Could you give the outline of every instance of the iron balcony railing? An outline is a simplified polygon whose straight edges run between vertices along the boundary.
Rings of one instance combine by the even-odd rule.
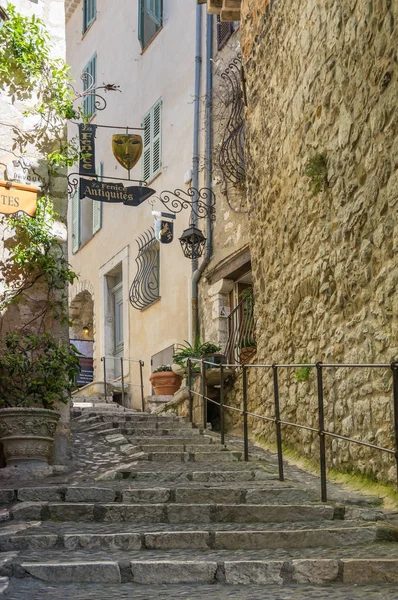
[[[237,364],[223,364],[217,365],[202,359],[190,359],[188,363],[189,421],[193,422],[193,397],[197,396],[202,399],[203,427],[207,429],[207,401],[217,405],[220,409],[221,444],[225,443],[225,431],[224,410],[232,410],[242,415],[243,425],[244,461],[249,461],[248,416],[274,423],[276,434],[279,476],[280,481],[284,481],[284,474],[282,440],[282,425],[310,431],[317,433],[319,438],[319,457],[321,492],[321,498],[323,502],[327,502],[327,477],[326,448],[325,441],[327,436],[374,449],[394,456],[396,461],[397,485],[398,483],[398,361],[376,364],[332,364],[320,362],[309,364],[242,364],[243,388],[242,408],[226,405],[224,401],[225,395],[225,370],[237,368]],[[369,369],[389,369],[392,375],[393,417],[394,424],[395,449],[387,448],[325,430],[324,391],[323,375],[325,370],[330,368]],[[281,419],[279,391],[279,373],[281,369],[297,369],[300,368],[316,369],[317,391],[317,415],[318,427],[311,427],[304,423],[295,423]],[[262,369],[271,370],[273,379],[274,403],[274,416],[259,415],[248,410],[248,396],[247,375],[249,369]],[[220,369],[220,403],[207,396],[206,371],[208,367]],[[193,375],[192,366],[200,362],[201,374],[201,385],[200,392],[196,392],[192,387]]]
[[[227,318],[228,328],[228,337],[225,349],[225,354],[228,362],[232,364],[244,364],[255,354],[256,350],[254,312],[253,296],[250,294],[243,298]]]
[[[140,383],[135,384],[130,382],[129,385],[132,387],[136,387],[140,388],[141,402],[141,407],[143,412],[145,412],[144,386],[143,379],[143,373],[144,361],[140,360],[136,360],[128,359],[122,357],[118,358],[110,356],[104,356],[100,358],[103,363],[104,393],[106,399],[107,395],[107,383],[113,383],[117,382],[121,384],[122,404],[124,405],[125,397],[125,382],[124,363],[126,362],[129,364],[134,363],[139,365],[139,371]],[[117,378],[112,380],[107,379],[107,360],[112,361],[114,365],[116,361],[120,361],[120,370],[121,375]]]

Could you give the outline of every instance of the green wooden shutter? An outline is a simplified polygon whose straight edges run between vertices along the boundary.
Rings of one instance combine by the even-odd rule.
[[[71,241],[72,249],[72,253],[76,253],[80,246],[80,206],[79,195],[77,191],[72,197],[72,205],[71,209],[72,217],[72,243]]]
[[[152,110],[152,177],[159,173],[161,169],[161,142],[162,118],[161,110],[162,106],[162,102],[160,99],[154,106]]]
[[[151,177],[151,110],[143,118],[142,125],[145,129],[143,136],[143,147],[142,170],[142,177],[144,181],[148,181]]]
[[[88,77],[86,81],[84,81],[83,87],[84,91],[93,85],[95,87],[97,79],[97,54],[95,53],[86,66],[83,70],[83,73],[88,73],[92,77]],[[86,116],[93,116],[95,113],[95,99],[94,95],[90,95],[85,97],[83,101],[83,109]]]
[[[102,213],[103,203],[99,201],[93,200],[92,203],[92,231],[93,235],[101,229],[102,225]],[[103,171],[103,163],[101,162],[97,168],[97,173],[99,176],[99,180],[100,182],[102,177]]]
[[[155,177],[161,170],[162,163],[161,159],[162,145],[161,139],[162,127],[162,102],[160,99],[146,114],[142,120],[142,125],[145,129],[143,137],[143,149],[142,172],[142,179],[147,182]]]
[[[138,3],[138,38],[140,42],[140,43],[142,50],[144,46],[143,37],[143,4],[144,0],[139,0]]]
[[[148,14],[156,24],[159,28],[162,24],[162,0],[146,0],[146,9]]]
[[[90,24],[95,20],[96,16],[96,0],[83,0],[83,34],[87,30]]]

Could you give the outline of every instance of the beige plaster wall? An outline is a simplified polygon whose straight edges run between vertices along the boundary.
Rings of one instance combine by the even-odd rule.
[[[245,0],[242,6],[242,33],[249,104],[247,111],[247,165],[251,247],[256,299],[258,356],[259,362],[314,360],[361,363],[387,362],[398,357],[398,270],[397,263],[398,233],[397,207],[398,197],[397,40],[398,6],[396,2],[294,0],[288,3]],[[393,448],[391,375],[387,369],[377,371],[344,369],[325,372],[326,427],[332,432]],[[393,460],[379,452],[328,438],[328,465],[374,473],[378,477],[394,479]],[[299,384],[292,373],[281,380],[282,416],[317,428],[315,377]],[[325,189],[315,196],[304,167],[310,158],[323,153],[328,163]],[[318,456],[317,435],[286,428],[286,440],[307,455]],[[259,375],[258,396],[251,399],[252,410],[271,411],[273,379],[265,372]],[[258,425],[256,431],[272,437],[272,432],[264,425]]]
[[[94,123],[120,126],[141,127],[141,118],[160,97],[163,101],[162,124],[162,173],[150,185],[159,193],[164,190],[185,189],[184,175],[192,166],[194,77],[195,53],[195,4],[179,0],[164,3],[163,28],[142,53],[138,39],[137,4],[122,0],[115,11],[113,4],[105,0],[97,0],[97,18],[82,39],[82,19],[81,2],[67,22],[67,57],[76,81],[93,54],[97,51],[97,79],[99,84],[110,83],[120,85],[121,93],[115,92],[105,95],[109,106],[95,117]],[[160,300],[142,312],[129,305],[128,292],[136,271],[137,237],[153,225],[152,206],[147,201],[135,209],[116,204],[103,205],[103,228],[75,254],[70,253],[71,263],[82,279],[92,284],[94,299],[95,380],[103,378],[100,358],[106,349],[105,338],[109,335],[104,294],[104,274],[123,257],[124,280],[123,295],[124,299],[125,359],[144,359],[145,394],[149,395],[150,356],[175,343],[180,343],[189,337],[188,316],[191,262],[183,257],[178,239],[189,220],[189,211],[185,210],[176,217],[174,243],[161,246],[160,261]],[[115,160],[111,151],[111,129],[98,129],[96,145],[97,162],[104,162],[104,175],[124,177],[127,173]],[[131,173],[133,179],[141,179],[141,160]],[[77,128],[69,127],[69,135],[76,135]],[[135,368],[132,383],[137,383],[138,372]],[[162,204],[155,203],[156,210],[162,210]],[[135,396],[133,405],[138,406],[139,398]]]

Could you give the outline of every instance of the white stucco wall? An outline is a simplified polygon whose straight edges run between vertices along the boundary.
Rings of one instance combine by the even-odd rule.
[[[110,92],[105,95],[108,105],[106,110],[97,113],[93,123],[120,126],[140,127],[142,117],[158,99],[162,97],[162,173],[150,185],[159,193],[164,190],[185,189],[184,175],[192,166],[195,52],[195,0],[164,0],[163,28],[142,53],[138,37],[138,13],[137,2],[118,0],[117,6],[108,0],[97,0],[97,18],[82,37],[82,3],[80,2],[67,22],[67,59],[76,80],[95,51],[97,55],[97,84],[110,83],[119,85],[122,92]],[[188,338],[189,304],[188,292],[191,273],[191,262],[183,257],[178,238],[189,223],[189,210],[185,210],[176,217],[174,242],[168,245],[161,245],[160,262],[160,300],[142,312],[129,305],[128,291],[135,275],[137,250],[136,238],[153,224],[152,206],[147,201],[138,207],[127,207],[121,204],[103,204],[103,228],[75,254],[70,253],[70,261],[82,279],[91,283],[94,289],[95,333],[95,379],[102,379],[101,355],[106,351],[105,332],[109,325],[106,321],[104,302],[104,273],[112,267],[114,257],[124,255],[123,270],[127,269],[128,279],[123,285],[125,328],[124,358],[142,358],[145,362],[144,379],[147,395],[149,392],[150,356],[175,343],[179,343]],[[98,129],[96,143],[96,162],[104,162],[104,175],[123,178],[127,173],[112,156],[111,137],[118,130]],[[141,162],[130,172],[133,179],[141,179]],[[71,125],[69,135],[77,134],[77,127]],[[157,202],[155,209],[161,210],[163,206]]]

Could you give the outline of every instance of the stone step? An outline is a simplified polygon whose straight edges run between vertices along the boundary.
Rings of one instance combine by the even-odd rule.
[[[0,552],[20,551],[42,549],[89,550],[119,551],[142,550],[239,550],[303,549],[325,547],[329,548],[368,545],[378,541],[378,529],[376,525],[343,527],[332,521],[329,526],[311,527],[306,524],[294,524],[298,528],[267,529],[267,525],[261,528],[257,524],[252,526],[235,526],[237,529],[229,530],[216,525],[194,529],[165,529],[157,530],[154,526],[152,531],[134,526],[132,531],[120,524],[116,531],[103,531],[104,527],[91,524],[84,527],[67,523],[61,530],[53,528],[49,529],[34,526],[16,533],[4,531],[0,533]]]
[[[181,437],[173,436],[142,437],[134,436],[131,440],[134,444],[139,446],[143,444],[148,445],[163,445],[167,444],[168,447],[175,446],[190,444],[201,445],[213,445],[213,447],[219,444],[219,439],[208,436],[202,435],[196,437],[194,441],[191,437]]]
[[[252,523],[310,521],[316,521],[334,518],[334,507],[326,505],[271,505],[237,504],[183,504],[179,503],[161,504],[93,503],[23,502],[12,507],[10,513],[13,519],[17,521],[78,521],[109,522],[186,523]]]
[[[127,436],[148,437],[160,436],[175,437],[200,436],[202,432],[198,429],[171,428],[165,427],[155,429],[147,427],[143,428],[122,428],[119,430],[122,434]]]
[[[112,470],[98,476],[96,481],[109,481],[132,480],[136,482],[147,482],[151,481],[156,483],[185,482],[219,483],[228,482],[272,481],[278,480],[277,474],[272,472],[268,472],[262,469],[252,469],[248,468],[234,471],[227,470],[223,471],[216,471],[212,470],[188,472],[182,471],[143,471],[120,469]],[[242,463],[236,463],[236,466],[241,466]]]
[[[200,451],[198,452],[175,452],[171,451],[159,452],[148,452],[148,460],[156,462],[200,462],[204,461],[211,462],[235,462],[240,460],[242,456],[242,453],[237,451],[231,451],[223,450],[225,451],[205,452]]]
[[[384,556],[376,559],[369,551],[369,556],[355,557],[348,547],[335,550],[328,549],[329,557],[319,558],[315,554],[308,558],[264,558],[264,552],[238,553],[223,551],[201,554],[197,551],[155,552],[144,558],[140,551],[132,551],[109,557],[107,553],[90,551],[65,554],[64,550],[52,550],[48,558],[39,558],[35,552],[27,552],[9,561],[10,566],[19,578],[29,577],[57,584],[64,583],[119,583],[129,582],[154,586],[166,584],[194,583],[198,584],[223,583],[237,585],[260,584],[265,585],[286,583],[290,584],[375,583],[398,583],[398,556],[391,558]],[[353,598],[350,594],[346,598]]]
[[[185,452],[189,453],[202,452],[211,453],[219,451],[225,451],[227,447],[215,443],[211,444],[195,443],[193,445],[192,440],[190,442],[181,444],[172,444],[166,443],[160,444],[151,444],[141,443],[137,444],[137,441],[134,437],[131,441],[139,447],[141,451],[150,453],[157,452],[155,453],[172,452]]]
[[[298,586],[294,584],[279,585],[270,585],[248,584],[244,586],[231,586],[208,584],[197,585],[185,584],[176,584],[159,588],[153,585],[143,585],[131,583],[113,584],[97,584],[81,583],[76,585],[70,584],[58,584],[55,589],[54,584],[28,578],[30,579],[14,579],[11,584],[11,590],[6,597],[10,600],[55,600],[55,592],[58,599],[91,600],[124,600],[132,598],[136,600],[172,600],[183,598],[191,600],[259,600],[307,600],[361,600],[396,600],[396,586],[392,584],[355,585],[341,584],[333,586],[323,585],[312,585]]]

